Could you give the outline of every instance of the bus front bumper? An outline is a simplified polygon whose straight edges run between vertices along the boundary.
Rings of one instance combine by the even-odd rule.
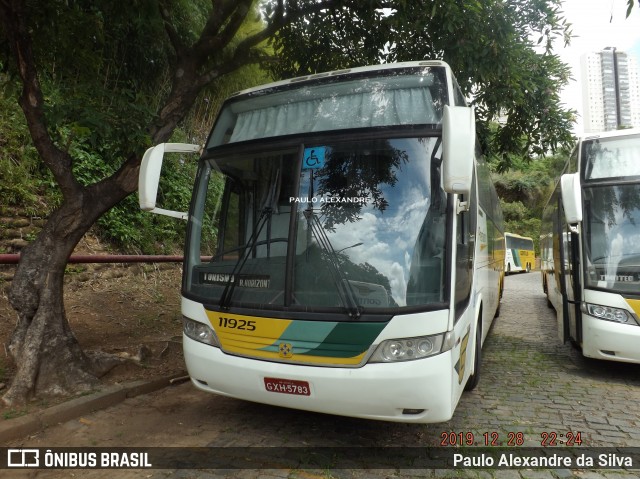
[[[640,326],[623,324],[596,318],[587,314],[582,314],[583,330],[583,339],[582,344],[583,354],[588,357],[599,359],[633,363],[640,363]]]
[[[454,411],[451,351],[420,360],[388,364],[368,364],[359,368],[321,367],[278,363],[227,355],[217,348],[183,337],[185,362],[193,384],[199,389],[217,394],[260,403],[297,409],[338,415],[399,422],[430,423],[444,422],[451,418]],[[308,395],[274,392],[267,389],[265,378],[273,378],[300,384],[308,384]]]

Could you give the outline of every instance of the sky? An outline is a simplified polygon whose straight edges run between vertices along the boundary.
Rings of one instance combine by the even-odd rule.
[[[571,66],[574,80],[570,84],[562,93],[562,100],[569,107],[578,111],[580,116],[582,111],[580,57],[585,53],[599,51],[609,46],[629,53],[636,56],[640,61],[640,6],[636,4],[629,18],[626,18],[627,0],[564,0],[562,9],[568,22],[572,24],[573,37],[570,46],[565,48],[562,41],[557,43],[556,50],[565,63]],[[582,121],[580,117],[574,133],[581,134],[583,130]]]

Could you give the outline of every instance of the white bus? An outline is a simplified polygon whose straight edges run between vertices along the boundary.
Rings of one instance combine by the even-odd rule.
[[[563,174],[544,211],[541,232],[542,282],[549,304],[557,310],[558,332],[561,341],[570,340],[580,348],[585,356],[607,360],[640,363],[640,130],[620,130],[584,137],[579,141],[567,163]]]
[[[504,251],[501,209],[487,170],[476,150],[474,112],[467,106],[448,65],[437,60],[355,68],[281,81],[241,92],[226,100],[201,155],[189,214],[156,209],[159,170],[164,151],[196,151],[197,145],[161,144],[146,152],[140,172],[141,208],[188,219],[182,294],[185,361],[194,385],[204,391],[267,404],[340,415],[403,422],[438,422],[450,419],[465,387],[473,388],[479,379],[480,351],[499,306],[503,276]]]
[[[530,272],[535,266],[535,254],[534,243],[532,238],[518,235],[514,233],[505,232],[505,245],[506,249],[505,258],[505,274],[517,272]]]

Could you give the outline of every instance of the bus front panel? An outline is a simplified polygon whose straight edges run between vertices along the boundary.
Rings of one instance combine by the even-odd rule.
[[[183,340],[186,365],[193,384],[200,389],[213,393],[250,401],[317,412],[390,421],[423,423],[440,422],[450,419],[457,403],[457,398],[453,398],[454,381],[466,379],[468,373],[463,366],[471,364],[471,344],[467,349],[453,348],[426,358],[388,363],[372,361],[372,354],[384,340],[391,339],[399,334],[422,337],[447,328],[448,310],[401,316],[392,319],[372,342],[358,365],[337,365],[329,358],[317,364],[305,357],[304,351],[294,348],[293,354],[277,347],[275,354],[259,359],[226,352],[221,348],[197,341],[185,335]],[[187,316],[210,319],[202,305],[183,298],[183,310]],[[289,346],[288,343],[276,341],[276,346]],[[306,365],[295,361],[308,361]]]

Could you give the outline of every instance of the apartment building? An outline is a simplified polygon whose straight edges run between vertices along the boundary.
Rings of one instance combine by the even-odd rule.
[[[637,58],[613,47],[608,47],[601,51],[585,54],[581,59],[584,132],[591,132],[615,130],[620,128],[633,126],[640,127],[640,82]]]

